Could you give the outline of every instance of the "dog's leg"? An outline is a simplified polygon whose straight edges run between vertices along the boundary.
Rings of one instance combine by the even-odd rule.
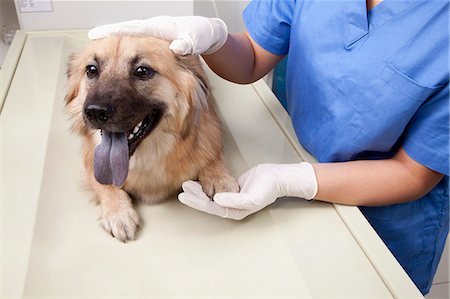
[[[102,185],[94,181],[91,185],[94,185],[94,190],[97,195],[102,208],[102,216],[100,220],[100,223],[104,229],[114,237],[120,241],[125,242],[128,240],[134,240],[140,221],[139,217],[132,205],[131,197],[123,190],[114,186],[108,185]]]
[[[217,160],[207,165],[199,174],[199,180],[203,188],[203,191],[211,198],[215,193],[224,192],[239,192],[239,186],[237,182],[233,177],[229,175],[225,167],[222,159],[217,159]]]
[[[128,193],[122,189],[112,185],[105,185],[101,184],[95,179],[94,174],[93,163],[95,147],[99,142],[95,137],[101,138],[99,135],[90,134],[85,136],[82,150],[84,166],[85,167],[87,188],[95,194],[97,202],[100,203],[102,210],[102,215],[99,220],[102,227],[115,238],[122,242],[135,239],[136,231],[138,230],[140,221],[139,217],[132,205],[132,201]]]

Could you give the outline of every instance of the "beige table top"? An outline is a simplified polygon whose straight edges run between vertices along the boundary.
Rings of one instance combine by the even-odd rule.
[[[159,205],[139,204],[137,210],[145,224],[136,241],[123,244],[105,234],[96,222],[99,215],[99,207],[94,206],[79,186],[82,169],[80,158],[80,140],[68,131],[69,120],[62,110],[66,84],[65,68],[69,54],[82,48],[86,42],[86,32],[19,32],[2,69],[0,101],[4,102],[1,116],[1,298],[29,296],[34,297],[123,297],[170,298],[181,297],[204,298],[226,297],[253,298],[289,298],[330,297],[355,298],[421,298],[419,292],[356,208],[294,199],[280,200],[268,208],[239,222],[208,215],[186,207],[174,199]],[[299,146],[286,113],[263,81],[248,85],[237,85],[222,80],[209,71],[216,109],[224,124],[226,162],[235,177],[260,162],[289,163],[313,159]]]

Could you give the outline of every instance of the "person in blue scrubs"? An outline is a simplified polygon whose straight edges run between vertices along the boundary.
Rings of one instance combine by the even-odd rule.
[[[344,204],[357,205],[423,294],[428,293],[449,231],[449,81],[448,39],[449,31],[448,1],[412,1],[378,0],[328,1],[262,0],[250,2],[243,15],[248,32],[224,35],[213,21],[192,17],[177,20],[170,26],[159,20],[109,28],[105,31],[147,34],[173,40],[187,40],[192,54],[201,54],[210,67],[219,75],[233,82],[248,83],[256,81],[272,69],[287,54],[286,86],[288,110],[299,139],[303,145],[320,163],[291,165],[263,164],[249,170],[239,180],[241,193],[217,193],[212,201],[204,194],[198,183],[188,182],[183,185],[184,192],[179,195],[180,201],[197,209],[227,218],[240,219],[265,207],[280,197],[291,196]],[[177,21],[181,24],[181,32],[173,29]],[[172,50],[181,48],[171,43]]]

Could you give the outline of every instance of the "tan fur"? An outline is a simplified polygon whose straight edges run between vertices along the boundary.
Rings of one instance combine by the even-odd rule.
[[[82,153],[88,185],[95,193],[103,211],[101,223],[106,230],[120,240],[134,239],[136,230],[139,225],[139,218],[132,206],[130,195],[149,203],[161,202],[180,190],[182,182],[190,179],[199,180],[207,194],[211,197],[215,192],[238,191],[238,184],[228,173],[223,164],[220,123],[208,103],[208,83],[198,58],[193,56],[177,57],[168,49],[168,42],[148,37],[119,36],[90,42],[85,50],[71,58],[68,71],[69,87],[66,98],[66,109],[73,121],[72,129],[83,138]],[[97,182],[93,174],[93,159],[95,147],[100,141],[98,130],[93,130],[87,127],[83,119],[83,106],[90,89],[97,87],[86,77],[85,69],[95,57],[103,62],[102,76],[98,80],[104,80],[105,86],[114,86],[116,82],[125,82],[130,75],[129,60],[137,56],[142,57],[158,73],[155,77],[136,86],[135,91],[151,99],[156,98],[164,103],[167,109],[159,124],[142,142],[131,157],[128,176],[124,184],[121,188],[110,185],[103,185]]]

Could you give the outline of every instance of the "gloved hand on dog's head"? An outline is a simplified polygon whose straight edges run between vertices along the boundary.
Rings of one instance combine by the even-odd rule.
[[[215,52],[225,44],[228,36],[228,32],[226,24],[221,20],[217,18],[210,18],[198,16],[185,16],[179,17],[163,16],[159,16],[143,20],[135,20],[100,26],[89,31],[88,36],[91,39],[98,39],[118,34],[141,35],[145,35],[171,41],[169,48],[177,55],[188,55],[211,54]]]

